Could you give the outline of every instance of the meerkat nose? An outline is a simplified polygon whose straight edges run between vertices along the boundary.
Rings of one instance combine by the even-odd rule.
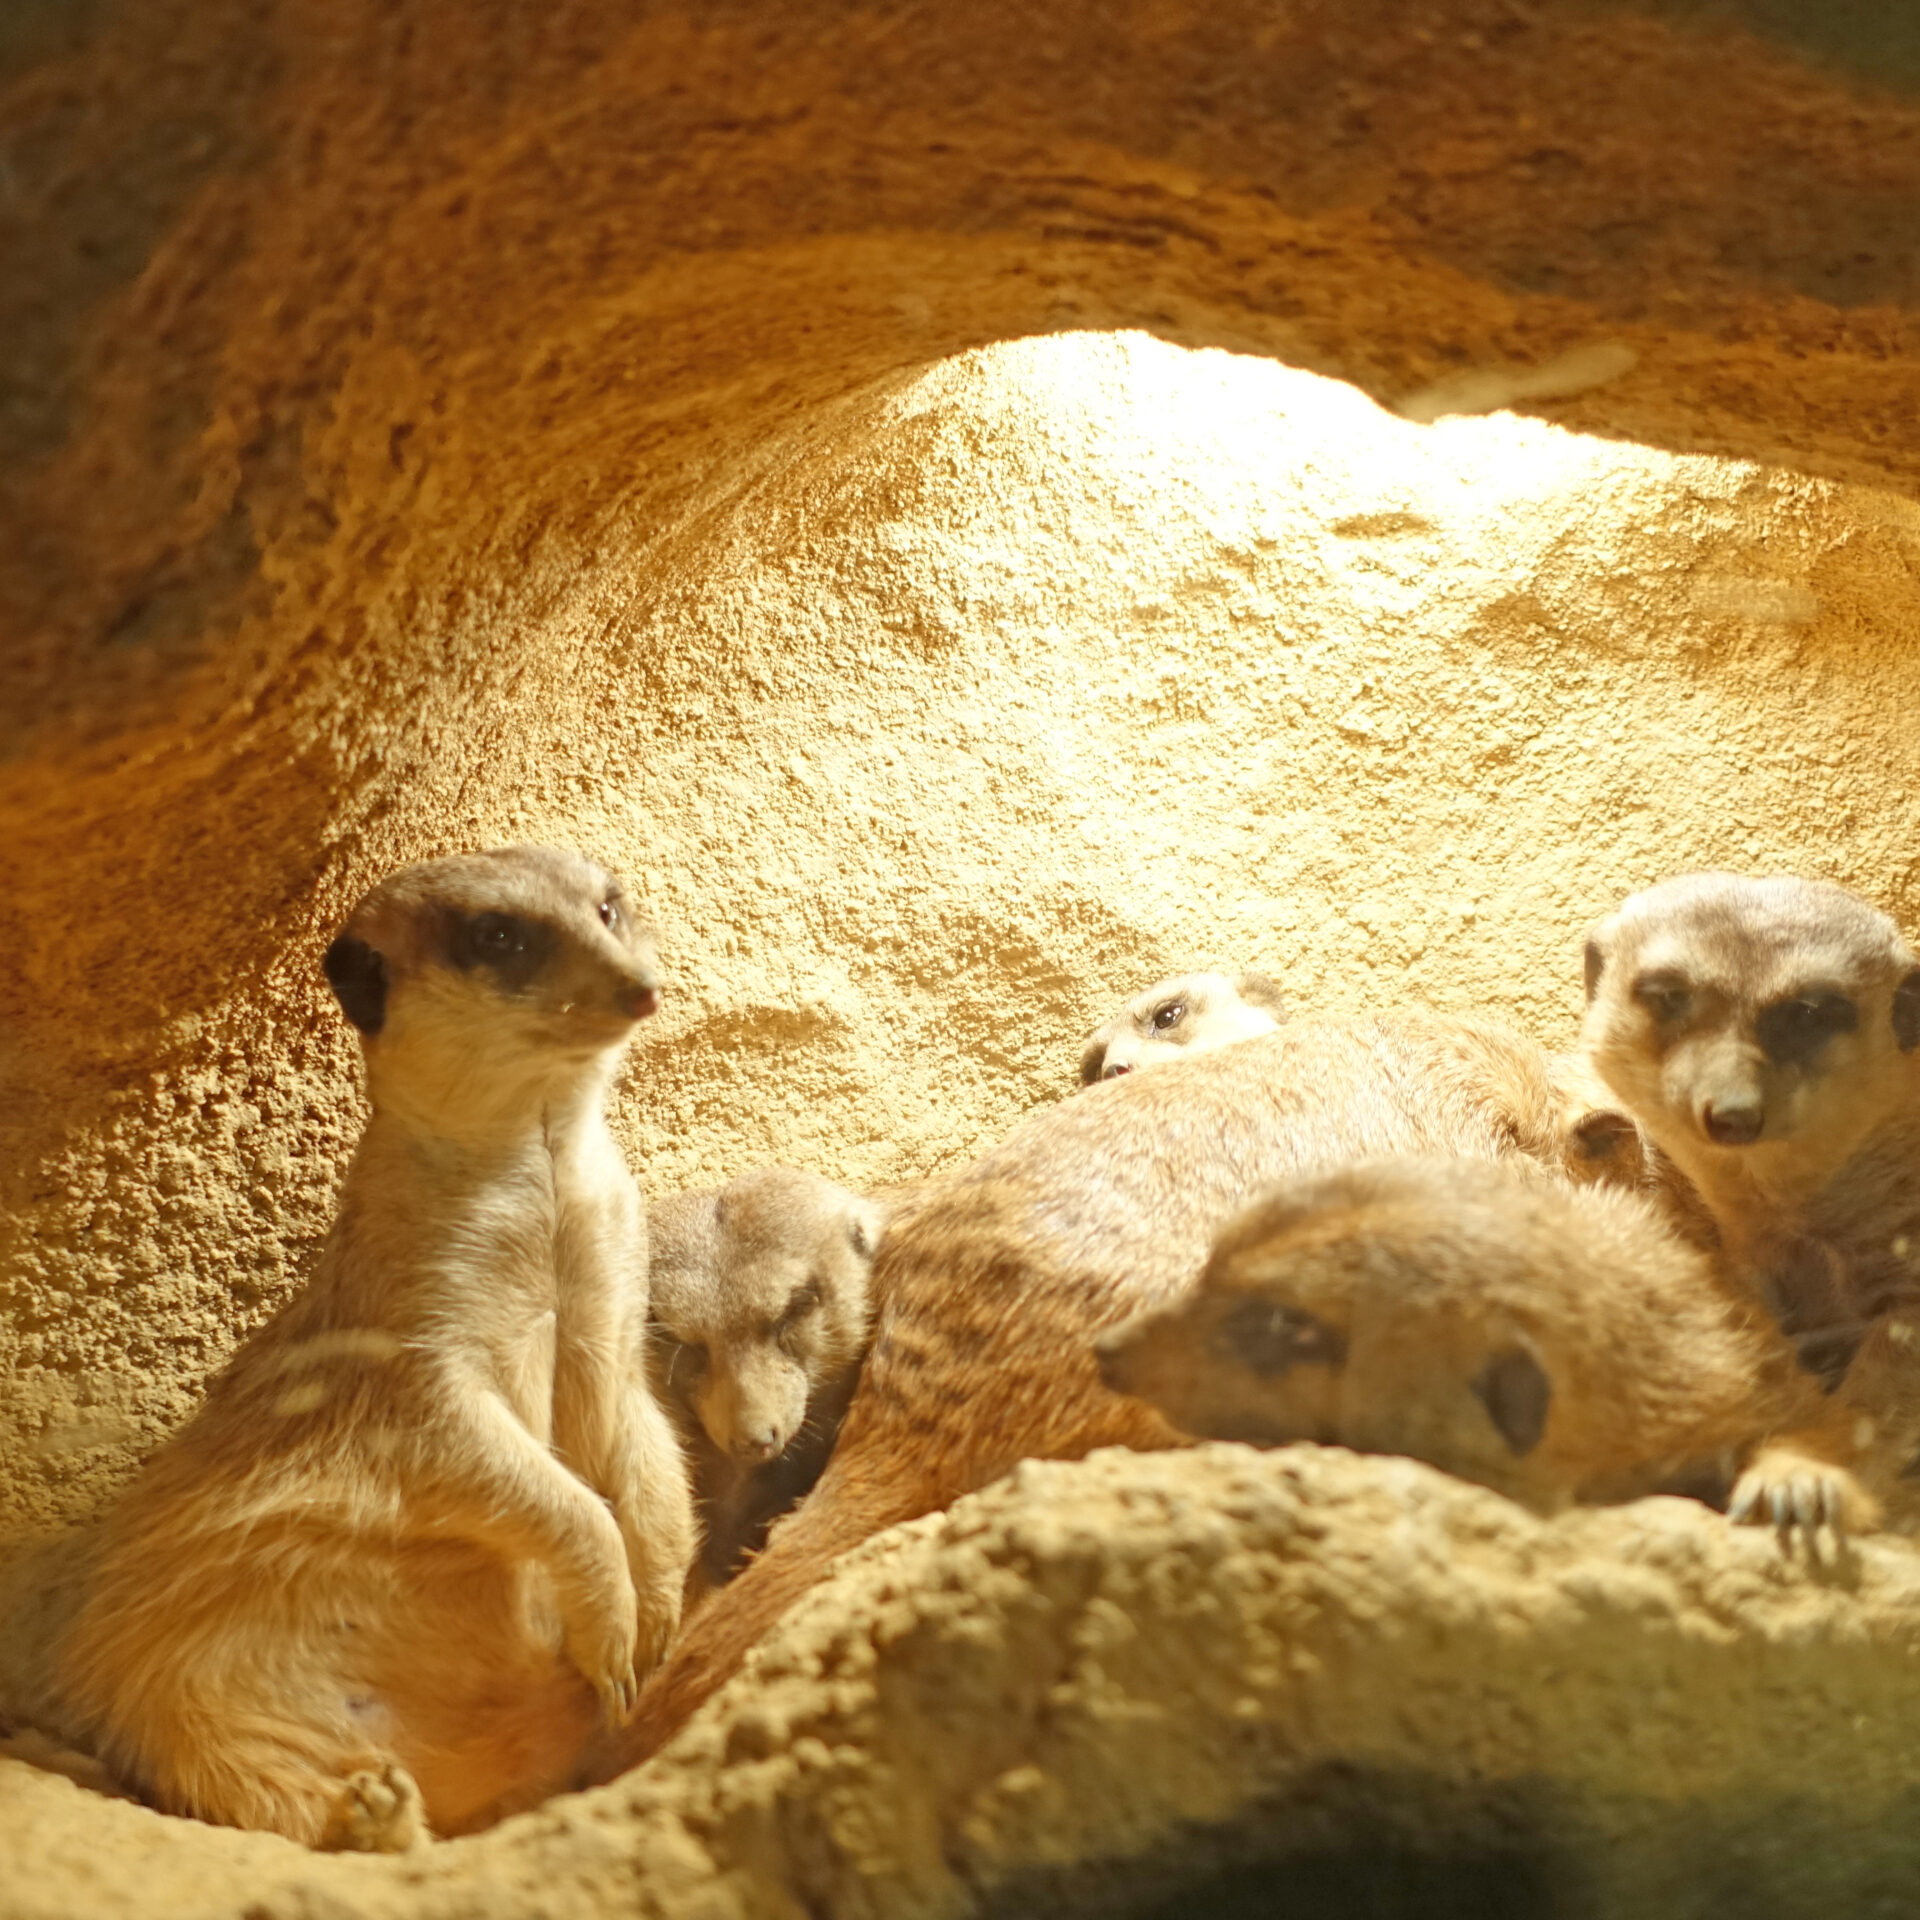
[[[1122,1062],[1108,1065],[1103,1072],[1102,1079],[1113,1079],[1134,1070],[1131,1063]]]
[[[658,988],[650,983],[641,982],[628,985],[618,990],[615,999],[620,1010],[637,1020],[649,1017],[659,1009],[660,995]]]
[[[1740,1102],[1724,1104],[1709,1102],[1702,1109],[1702,1125],[1711,1142],[1725,1146],[1743,1146],[1759,1139],[1764,1123],[1764,1109],[1757,1103]]]

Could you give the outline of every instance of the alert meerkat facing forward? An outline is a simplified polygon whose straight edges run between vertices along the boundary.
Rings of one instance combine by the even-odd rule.
[[[1841,1462],[1851,1449],[1851,1419],[1822,1396],[1773,1322],[1723,1283],[1712,1256],[1678,1238],[1652,1203],[1630,1192],[1575,1186],[1525,1163],[1431,1158],[1368,1162],[1291,1180],[1263,1194],[1221,1231],[1195,1292],[1102,1338],[1098,1351],[1107,1384],[1146,1399],[1189,1436],[1273,1444],[1307,1440],[1416,1457],[1550,1513],[1575,1502],[1617,1501],[1679,1486],[1731,1495],[1732,1514],[1814,1527],[1826,1518],[1856,1528],[1872,1523],[1875,1507]]]
[[[1585,955],[1588,1008],[1581,1037],[1590,1064],[1698,1196],[1724,1249],[1762,1287],[1807,1235],[1828,1239],[1855,1259],[1874,1266],[1920,1213],[1920,962],[1889,918],[1837,885],[1699,872],[1636,893],[1592,932]],[[1789,1324],[1803,1303],[1784,1299]]]
[[[1711,872],[1679,876],[1637,893],[1594,929],[1585,954],[1588,1002],[1582,1040],[1590,1062],[1695,1191],[1721,1246],[1861,1425],[1864,1479],[1904,1525],[1920,1510],[1913,1470],[1920,1465],[1920,962],[1889,916],[1837,885],[1788,877],[1754,878]]]
[[[521,847],[423,862],[388,877],[364,898],[326,954],[326,974],[362,1042],[371,1115],[344,1182],[338,1217],[308,1287],[244,1346],[108,1517],[83,1606],[59,1653],[60,1680],[106,1761],[164,1809],[331,1846],[394,1851],[422,1834],[466,1832],[568,1783],[597,1717],[619,1722],[675,1627],[694,1542],[689,1482],[670,1422],[649,1396],[644,1361],[647,1288],[645,1211],[602,1111],[625,1040],[659,1000],[652,950],[615,878],[572,853]]]
[[[1288,1015],[1279,987],[1267,975],[1249,971],[1231,977],[1211,971],[1169,976],[1133,996],[1084,1042],[1078,1074],[1083,1087],[1190,1053],[1275,1031]]]
[[[807,1492],[825,1465],[865,1352],[870,1316],[870,1275],[885,1220],[881,1206],[823,1177],[793,1168],[767,1167],[744,1173],[722,1187],[671,1196],[650,1208],[652,1319],[661,1337],[654,1346],[654,1377],[659,1398],[681,1410],[705,1534],[698,1565],[700,1586],[719,1586],[764,1539],[770,1522]]]

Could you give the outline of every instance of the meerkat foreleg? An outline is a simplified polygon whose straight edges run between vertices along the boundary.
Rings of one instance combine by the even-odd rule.
[[[671,1423],[637,1377],[622,1385],[617,1423],[607,1462],[605,1483],[613,1513],[625,1546],[629,1570],[639,1596],[641,1671],[658,1663],[679,1625],[687,1571],[697,1552],[698,1540],[690,1478],[683,1452]]]
[[[1736,1524],[1771,1525],[1783,1535],[1797,1529],[1810,1538],[1826,1525],[1836,1537],[1871,1530],[1878,1522],[1878,1505],[1849,1469],[1818,1457],[1786,1439],[1764,1446],[1737,1479],[1728,1506],[1728,1519]]]
[[[496,1392],[477,1382],[454,1403],[437,1436],[435,1474],[419,1496],[431,1533],[472,1538],[512,1558],[541,1560],[553,1576],[567,1655],[595,1688],[609,1723],[624,1724],[637,1697],[638,1600],[628,1564],[628,1546],[606,1501],[533,1436]]]

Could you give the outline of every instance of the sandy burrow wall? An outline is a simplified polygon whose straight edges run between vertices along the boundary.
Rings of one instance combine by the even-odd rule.
[[[316,953],[360,889],[401,860],[521,836],[581,844],[630,873],[661,920],[674,987],[621,1095],[621,1128],[655,1190],[777,1156],[876,1181],[962,1159],[1066,1083],[1078,1034],[1134,983],[1195,959],[1268,965],[1311,1007],[1420,996],[1566,1033],[1580,927],[1633,881],[1703,858],[1830,872],[1908,913],[1905,636],[1913,630],[1916,347],[1910,201],[1920,176],[1920,113],[1769,45],[1571,5],[1050,8],[873,15],[759,5],[684,16],[604,5],[183,4],[18,15],[5,106],[19,274],[0,277],[16,364],[0,585],[9,678],[0,779],[0,1123],[7,1127],[0,1253],[0,1527],[30,1529],[91,1511],[310,1261],[359,1112],[349,1044],[316,979]],[[1449,373],[1611,340],[1640,354],[1626,375],[1556,409],[1612,446],[1507,421],[1410,428],[1285,363],[1400,394]]]
[[[0,706],[0,1201],[0,1534],[15,1540],[92,1513],[311,1261],[360,1112],[349,1042],[317,979],[317,954],[359,890],[401,860],[513,838],[576,843],[627,872],[660,920],[672,989],[619,1092],[619,1130],[654,1192],[782,1158],[866,1183],[956,1163],[1069,1085],[1078,1037],[1126,989],[1192,961],[1265,965],[1304,1007],[1496,1007],[1550,1040],[1571,1031],[1583,925],[1633,883],[1703,860],[1829,874],[1920,925],[1912,849],[1920,344],[1910,210],[1920,186],[1920,111],[1768,43],[1607,9],[1503,0],[1050,8],[713,7],[693,17],[618,5],[180,3],[39,12],[0,49],[11,219],[27,273],[0,276],[0,317],[17,341],[0,577],[9,696]],[[1549,414],[1412,425],[1376,405],[1450,374],[1609,341],[1638,363]]]

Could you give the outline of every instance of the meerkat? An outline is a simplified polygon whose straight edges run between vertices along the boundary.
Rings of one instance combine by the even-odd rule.
[[[1836,885],[1699,872],[1636,893],[1594,930],[1587,944],[1584,1049],[1591,1066],[1691,1187],[1723,1248],[1772,1298],[1790,1327],[1819,1324],[1906,1280],[1895,1244],[1920,1237],[1920,963],[1889,917]]]
[[[674,1196],[650,1208],[653,1370],[657,1396],[677,1411],[688,1448],[705,1535],[696,1570],[696,1590],[720,1586],[762,1542],[772,1520],[796,1503],[819,1476],[845,1411],[866,1346],[872,1265],[884,1225],[881,1206],[819,1175],[782,1166],[747,1171],[722,1187]]]
[[[1797,1343],[1803,1363],[1857,1420],[1862,1478],[1902,1526],[1920,1519],[1920,1005],[1920,962],[1891,919],[1842,887],[1802,879],[1703,873],[1677,877],[1636,894],[1594,929],[1586,948],[1587,1058],[1693,1190],[1718,1242]]]
[[[1253,1191],[1301,1171],[1392,1155],[1448,1154],[1493,1160],[1521,1156],[1558,1169],[1565,1151],[1560,1106],[1543,1050],[1521,1036],[1487,1023],[1413,1011],[1389,1018],[1307,1021],[1110,1081],[1035,1114],[971,1167],[926,1189],[904,1219],[890,1219],[873,1274],[878,1311],[867,1360],[820,1482],[742,1572],[704,1606],[645,1690],[633,1722],[604,1740],[589,1772],[604,1779],[650,1754],[736,1668],[750,1644],[842,1553],[885,1526],[942,1508],[1029,1457],[1076,1458],[1099,1446],[1172,1447],[1182,1438],[1155,1408],[1107,1388],[1095,1364],[1094,1337],[1144,1310],[1176,1300],[1198,1279],[1214,1235]]]
[[[1086,1039],[1082,1052],[1078,1077],[1083,1087],[1186,1054],[1273,1032],[1287,1019],[1286,1005],[1277,985],[1264,974],[1248,971],[1231,977],[1201,971],[1169,977],[1135,995]]]
[[[1872,1525],[1876,1507],[1847,1468],[1852,1422],[1820,1394],[1769,1317],[1725,1285],[1711,1255],[1679,1238],[1651,1202],[1632,1192],[1573,1185],[1525,1162],[1427,1158],[1367,1162],[1291,1179],[1266,1192],[1221,1230],[1195,1291],[1105,1336],[1096,1345],[1105,1382],[1149,1401],[1186,1435],[1270,1445],[1305,1440],[1417,1457],[1546,1512],[1682,1486],[1730,1491],[1733,1515],[1844,1531]]]
[[[198,1413],[150,1462],[106,1520],[84,1603],[58,1655],[61,1682],[106,1763],[164,1809],[330,1847],[397,1851],[424,1836],[470,1831],[567,1783],[597,1719],[619,1723],[675,1628],[695,1539],[689,1483],[672,1427],[646,1384],[647,1251],[644,1207],[603,1115],[611,1080],[630,1032],[660,998],[652,950],[617,879],[574,853],[519,847],[414,864],[371,889],[327,951],[324,972],[361,1041],[371,1111],[313,1279],[215,1378]]]

